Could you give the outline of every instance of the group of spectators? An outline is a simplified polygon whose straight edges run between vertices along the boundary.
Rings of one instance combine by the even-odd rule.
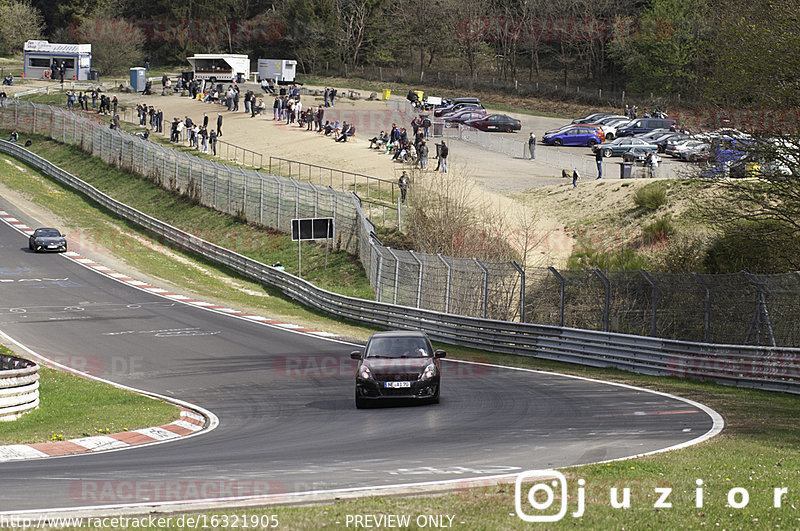
[[[414,118],[411,123],[412,131],[412,136],[410,137],[405,127],[399,127],[394,122],[389,132],[381,131],[379,135],[370,139],[369,149],[383,150],[386,154],[392,153],[392,160],[404,163],[413,163],[421,169],[426,171],[429,155],[429,149],[428,142],[431,123],[426,114]],[[435,171],[441,170],[447,173],[446,160],[450,151],[444,140],[437,146],[437,157],[438,163]]]
[[[204,153],[218,154],[216,150],[218,138],[222,136],[222,128],[223,118],[221,113],[218,113],[216,121],[216,128],[209,126],[209,116],[204,112],[202,123],[195,122],[190,117],[186,116],[182,120],[177,117],[173,118],[170,131],[170,141],[176,143],[181,143],[185,142]]]

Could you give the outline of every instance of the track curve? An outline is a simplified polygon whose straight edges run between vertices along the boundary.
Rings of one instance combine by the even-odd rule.
[[[309,336],[167,300],[120,283],[61,256],[29,253],[24,236],[0,223],[0,330],[39,354],[71,366],[81,362],[86,372],[132,387],[196,403],[218,415],[220,426],[206,435],[163,445],[93,455],[0,464],[0,475],[14,489],[4,489],[0,511],[14,511],[164,503],[267,495],[269,500],[291,500],[294,494],[497,476],[534,468],[552,468],[626,457],[686,443],[716,432],[721,419],[699,404],[645,390],[549,373],[451,361],[445,363],[441,404],[433,406],[356,410],[352,400],[354,362],[348,357],[352,344]],[[32,226],[36,223],[0,200],[0,205]]]

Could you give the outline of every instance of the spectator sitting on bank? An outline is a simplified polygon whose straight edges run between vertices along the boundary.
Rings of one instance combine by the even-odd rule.
[[[372,148],[379,149],[388,141],[389,137],[385,132],[386,131],[381,131],[379,135],[370,139],[370,143],[369,148],[372,149]]]
[[[335,138],[339,136],[340,130],[340,125],[339,120],[335,120],[332,125],[332,129],[331,131],[334,137]]]
[[[18,140],[18,132],[15,130],[13,130],[10,135],[8,142],[17,142]]]
[[[150,134],[149,130],[145,128],[144,132],[137,132],[136,135],[137,136],[146,140],[149,138]]]
[[[346,142],[349,135],[348,134],[351,128],[351,125],[346,122],[344,122],[341,128],[341,132],[339,135],[335,140],[338,142]]]
[[[397,146],[395,149],[394,154],[392,158],[393,161],[406,162],[406,157],[408,152],[408,148],[407,143],[398,142]]]
[[[13,86],[13,74],[10,74],[4,78],[2,84],[5,85],[9,86]]]
[[[330,121],[326,120],[323,129],[320,130],[320,132],[325,134],[325,136],[329,136],[333,129],[332,123],[331,125]]]

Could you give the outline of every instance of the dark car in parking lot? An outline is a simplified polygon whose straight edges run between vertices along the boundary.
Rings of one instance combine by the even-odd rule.
[[[644,163],[647,159],[648,154],[653,154],[656,158],[657,162],[660,162],[660,158],[656,156],[657,150],[645,147],[635,147],[623,153],[622,157],[624,162],[633,162]]]
[[[454,113],[446,115],[443,118],[446,127],[455,127],[459,124],[463,124],[470,120],[477,119],[484,117],[487,113],[485,109],[471,108],[467,109],[463,109]]]
[[[620,137],[607,144],[605,144],[592,146],[593,151],[602,150],[603,156],[605,157],[620,156],[624,153],[635,147],[639,147],[657,151],[657,146],[639,138],[625,137]]]
[[[615,113],[603,112],[597,112],[599,113],[594,113],[578,119],[574,119],[571,124],[576,124],[593,123],[599,120],[612,115]]]
[[[521,121],[502,114],[492,114],[476,120],[470,120],[465,124],[483,131],[501,131],[508,132],[519,131],[521,128]]]
[[[37,228],[29,238],[29,249],[35,252],[67,252],[67,244],[66,237],[60,233],[56,228]]]
[[[363,351],[353,351],[350,358],[360,360],[356,372],[355,401],[356,407],[360,409],[381,400],[407,400],[422,402],[438,403],[440,398],[441,360],[445,355],[444,350],[434,350],[430,341],[426,334],[420,331],[392,331],[375,333],[371,336]]]
[[[672,119],[650,118],[640,118],[634,120],[622,127],[617,129],[616,136],[619,137],[639,135],[651,132],[657,129],[668,129],[675,126],[676,121]]]
[[[445,107],[441,107],[434,110],[434,117],[442,117],[456,112],[465,109],[483,109],[483,105],[478,101],[461,101]]]

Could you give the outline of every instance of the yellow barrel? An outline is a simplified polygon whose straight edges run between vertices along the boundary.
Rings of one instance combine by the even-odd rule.
[[[414,91],[417,95],[419,99],[419,101],[422,101],[423,99],[424,91]]]
[[[391,94],[391,90],[389,89],[383,89],[382,92],[382,98],[383,100],[387,100],[390,98]]]

